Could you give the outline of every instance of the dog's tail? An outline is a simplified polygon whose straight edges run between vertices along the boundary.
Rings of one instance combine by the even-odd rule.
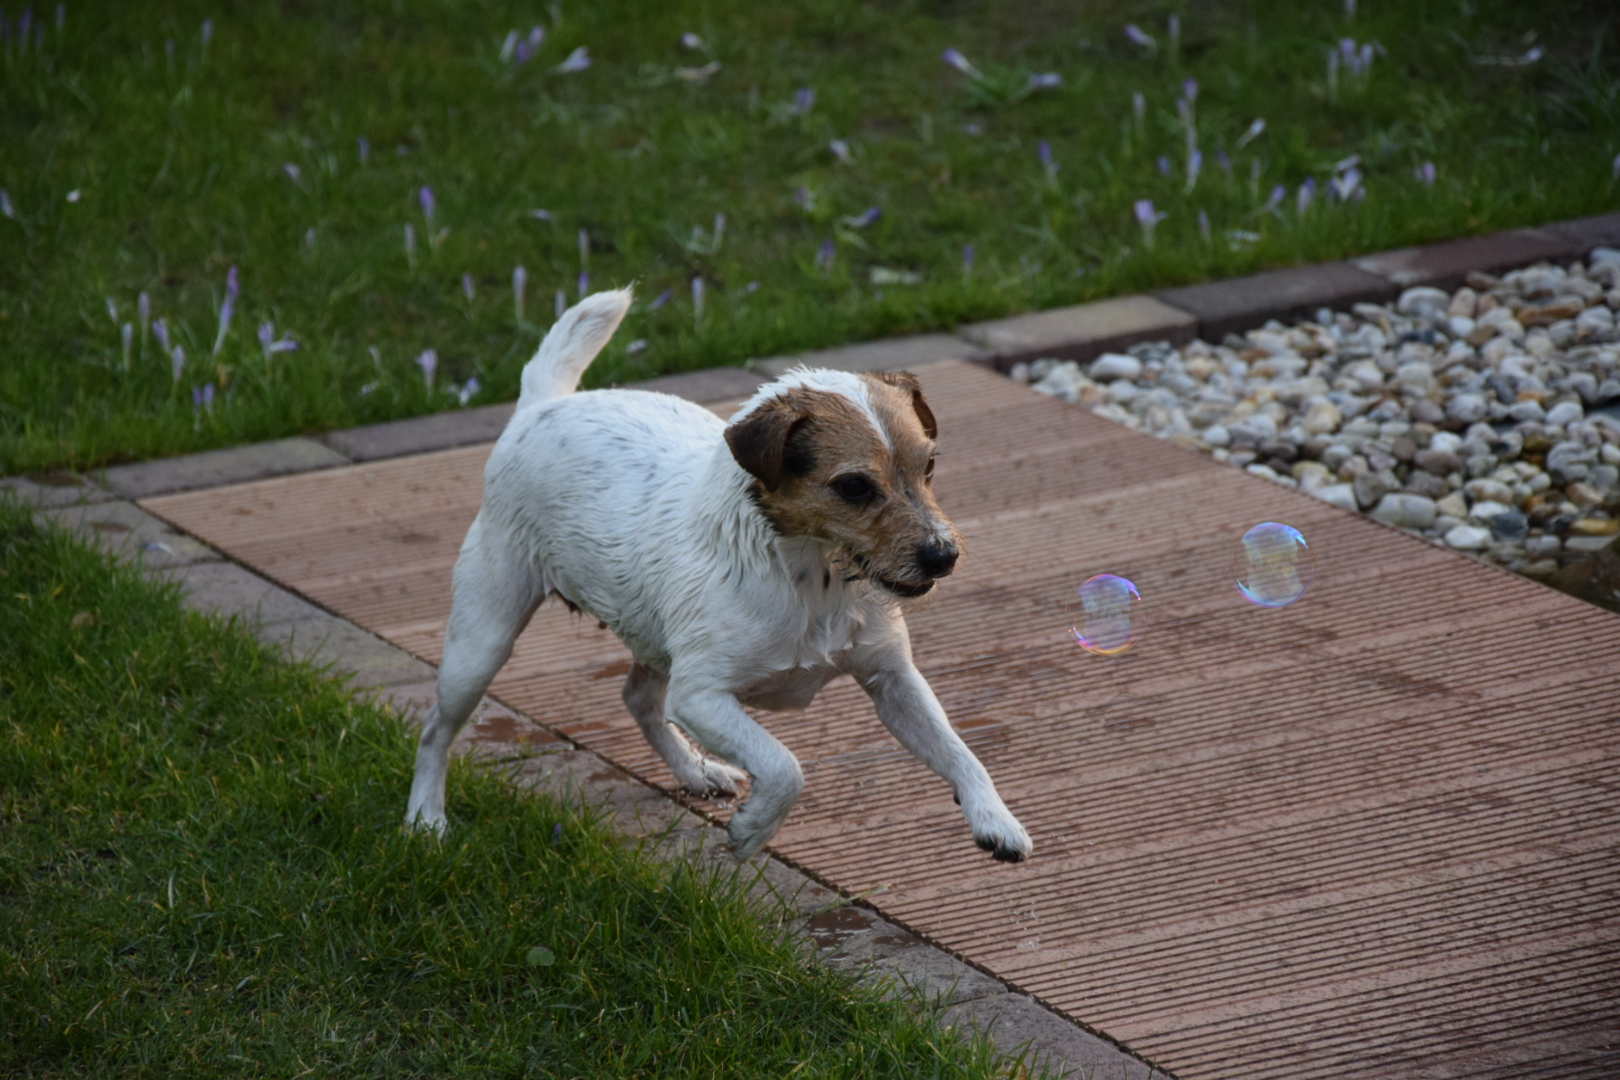
[[[547,334],[535,355],[523,369],[518,407],[522,408],[573,393],[586,369],[610,339],[628,310],[632,297],[632,287],[593,294],[564,313]]]

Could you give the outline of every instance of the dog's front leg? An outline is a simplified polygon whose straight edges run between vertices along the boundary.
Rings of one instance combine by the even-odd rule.
[[[734,853],[745,861],[765,846],[778,830],[803,788],[803,774],[794,755],[748,715],[734,695],[682,677],[679,670],[673,672],[665,704],[670,720],[693,737],[701,747],[725,761],[744,769],[752,776],[751,797],[734,811],[727,828]]]
[[[1033,854],[1032,840],[1000,798],[986,769],[952,728],[941,705],[903,647],[887,651],[876,666],[856,676],[871,698],[882,723],[911,753],[951,785],[977,844],[1001,861],[1019,862]]]

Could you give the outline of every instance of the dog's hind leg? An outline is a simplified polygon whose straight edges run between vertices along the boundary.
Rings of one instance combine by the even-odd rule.
[[[623,689],[623,700],[648,741],[666,763],[682,788],[697,795],[733,795],[745,776],[744,772],[720,762],[706,759],[683,734],[666,720],[664,705],[668,684],[667,677],[638,663],[633,663]]]
[[[735,696],[691,680],[682,680],[677,672],[672,681],[668,699],[670,718],[709,752],[746,770],[752,778],[750,798],[735,810],[727,827],[734,855],[744,861],[759,851],[773,837],[803,789],[803,773],[796,758],[786,747],[749,716]]]
[[[526,558],[486,539],[481,516],[472,524],[453,573],[453,601],[437,683],[438,700],[426,718],[420,738],[413,782],[406,817],[406,825],[441,832],[445,826],[445,788],[451,744],[481,699],[496,673],[509,657],[514,643],[548,589],[542,575]]]

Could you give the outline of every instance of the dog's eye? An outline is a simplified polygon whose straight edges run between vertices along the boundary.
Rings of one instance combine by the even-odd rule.
[[[863,503],[869,501],[877,495],[876,488],[867,477],[859,475],[847,475],[834,480],[830,486],[844,500],[853,503]]]
[[[926,464],[924,474],[926,480],[931,482],[935,467],[935,457],[931,455]]]

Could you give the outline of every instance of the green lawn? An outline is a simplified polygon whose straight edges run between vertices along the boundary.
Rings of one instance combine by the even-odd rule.
[[[900,1005],[808,961],[748,907],[739,875],[661,863],[608,828],[542,798],[520,797],[487,773],[458,767],[450,784],[453,831],[446,842],[403,834],[398,825],[410,778],[411,742],[397,720],[301,667],[275,661],[241,628],[180,611],[174,595],[52,532],[36,529],[13,504],[0,499],[0,1074],[13,1077],[740,1077],[987,1077],[1000,1074],[987,1043],[967,1044]]]
[[[618,380],[965,321],[1167,284],[1616,209],[1620,116],[1617,16],[1609,0],[1574,0],[1551,7],[1487,0],[1332,0],[1022,2],[808,0],[776,6],[726,0],[290,4],[152,2],[43,5],[20,44],[17,6],[7,6],[0,79],[0,473],[155,456],[509,398],[559,295],[577,297],[583,271],[594,286],[638,281],[642,298],[592,380]],[[233,266],[241,284],[229,333],[219,338],[217,316]],[[139,311],[143,294],[170,337],[165,349]],[[1164,216],[1150,235],[1137,224],[1138,200]],[[416,361],[431,349],[438,360],[431,390]],[[526,270],[521,311],[512,286],[516,267]]]

